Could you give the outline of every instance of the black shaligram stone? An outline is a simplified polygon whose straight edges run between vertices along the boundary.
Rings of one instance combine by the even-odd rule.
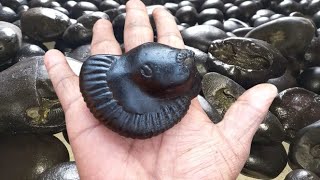
[[[174,48],[156,43],[146,43],[135,48],[121,56],[109,55],[97,55],[89,57],[83,64],[80,74],[80,89],[87,105],[95,117],[104,123],[107,127],[123,136],[142,139],[149,138],[159,134],[172,127],[181,120],[188,110],[192,98],[196,97],[200,90],[200,77],[194,64],[194,53],[189,50],[183,50]]]

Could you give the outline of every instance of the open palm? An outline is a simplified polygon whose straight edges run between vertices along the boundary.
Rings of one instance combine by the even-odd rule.
[[[45,63],[54,87],[65,112],[68,134],[81,179],[92,179],[96,180],[103,179],[236,179],[248,157],[252,138],[259,125],[264,118],[277,91],[274,86],[267,84],[257,85],[243,94],[231,107],[226,114],[222,122],[216,125],[211,122],[201,108],[196,98],[192,100],[189,110],[184,118],[175,126],[162,134],[146,140],[136,140],[123,137],[111,131],[96,119],[93,116],[86,106],[79,89],[79,78],[71,69],[62,53],[56,50],[49,50],[45,56]],[[126,7],[127,13],[124,32],[125,50],[127,51],[143,43],[153,41],[153,33],[144,4],[139,0],[130,0]],[[173,16],[164,9],[158,8],[153,13],[157,29],[158,42],[178,48],[184,48],[184,44],[175,22]],[[91,54],[121,54],[121,49],[113,34],[112,25],[108,20],[99,20],[94,27]]]

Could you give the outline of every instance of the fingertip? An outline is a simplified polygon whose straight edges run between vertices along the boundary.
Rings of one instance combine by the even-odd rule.
[[[61,61],[60,60],[65,58],[64,54],[62,53],[58,50],[54,49],[51,49],[47,51],[44,56],[44,62],[47,68],[51,67],[52,65],[57,63],[57,61]]]
[[[109,20],[105,19],[102,18],[102,19],[97,20],[93,27],[93,31],[102,30],[106,28],[107,27],[112,26],[111,22]]]
[[[154,17],[169,16],[173,17],[173,16],[164,6],[160,6],[156,8],[155,8],[152,13],[152,14]]]
[[[247,94],[249,94],[250,92],[251,99],[255,101],[260,100],[262,101],[272,99],[272,100],[277,96],[278,92],[278,91],[277,87],[272,84],[266,83],[261,83],[263,84],[259,84],[249,89],[246,93]]]
[[[143,4],[145,6],[143,2],[140,0],[130,0],[126,3],[126,7],[135,6],[135,5],[139,5]]]

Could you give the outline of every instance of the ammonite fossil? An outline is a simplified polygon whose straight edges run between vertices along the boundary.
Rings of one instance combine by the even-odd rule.
[[[156,43],[145,43],[120,56],[110,55],[95,55],[88,58],[84,63],[81,69],[80,76],[80,89],[88,107],[95,117],[104,123],[107,127],[123,136],[142,139],[149,138],[161,133],[175,125],[186,113],[193,97],[197,96],[200,90],[200,77],[194,64],[194,54],[192,51],[173,48],[168,46]]]

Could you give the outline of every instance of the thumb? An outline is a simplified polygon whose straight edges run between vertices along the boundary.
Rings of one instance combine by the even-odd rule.
[[[254,135],[256,132],[259,126],[264,119],[273,100],[277,94],[277,89],[274,85],[268,84],[260,84],[253,87],[248,90],[238,98],[236,102],[230,107],[226,113],[222,122],[218,124],[225,135],[230,140],[239,142],[245,144],[250,144]]]

